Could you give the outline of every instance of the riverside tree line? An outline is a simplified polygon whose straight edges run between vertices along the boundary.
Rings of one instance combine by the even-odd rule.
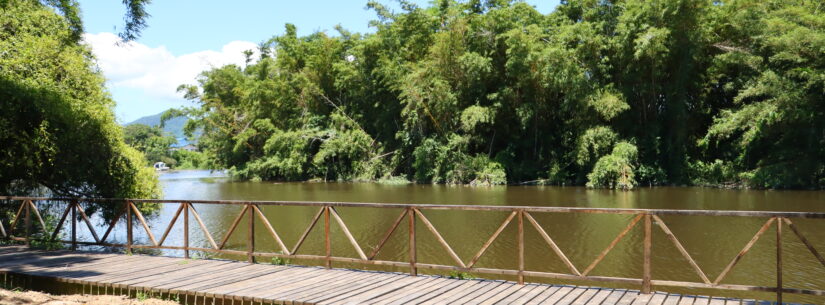
[[[375,33],[361,34],[339,29],[299,37],[294,26],[247,53],[247,64],[206,70],[196,84],[181,86],[181,91],[200,106],[169,112],[166,118],[181,114],[192,117],[188,131],[203,130],[199,145],[214,168],[229,168],[240,179],[274,180],[414,181],[419,183],[496,184],[528,182],[618,188],[657,184],[730,185],[764,188],[825,188],[825,5],[821,1],[693,0],[565,1],[547,16],[520,1],[458,1],[436,1],[424,8],[401,0],[398,12],[371,1],[367,6],[376,12]],[[55,195],[148,198],[160,196],[155,172],[146,166],[146,156],[124,140],[124,129],[115,122],[113,103],[89,47],[80,40],[83,29],[75,1],[0,0],[0,161],[0,194],[37,194],[44,190]],[[147,0],[126,0],[124,40],[135,39],[145,25]]]
[[[167,113],[167,117],[184,114],[194,118],[187,129],[203,128],[200,144],[216,166],[229,169],[239,178],[269,180],[415,181],[421,183],[498,184],[527,182],[617,188],[662,184],[727,185],[763,188],[825,188],[825,4],[819,1],[705,0],[617,1],[567,0],[546,16],[524,2],[500,0],[438,1],[425,8],[402,0],[398,12],[372,1],[366,5],[376,12],[375,33],[359,34],[336,27],[336,32],[297,36],[295,26],[287,24],[285,33],[261,44],[258,52],[248,51],[245,66],[228,65],[203,72],[196,85],[183,85],[179,89],[200,106]]]

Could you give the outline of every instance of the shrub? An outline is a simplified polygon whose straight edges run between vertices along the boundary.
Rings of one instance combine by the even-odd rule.
[[[599,159],[591,172],[587,175],[588,179],[587,186],[597,188],[610,188],[628,190],[633,188],[636,183],[634,170],[637,166],[637,161],[638,151],[635,145],[623,141],[616,144],[613,148],[611,154],[604,156]]]

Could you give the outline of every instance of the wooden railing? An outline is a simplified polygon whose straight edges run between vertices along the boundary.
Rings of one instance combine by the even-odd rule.
[[[323,261],[328,269],[333,262],[340,262],[403,267],[408,267],[411,275],[416,275],[419,268],[488,274],[516,276],[519,283],[523,283],[525,276],[567,280],[585,280],[640,285],[642,293],[650,293],[652,286],[661,286],[775,292],[778,302],[782,302],[782,293],[825,295],[825,290],[819,290],[783,287],[782,256],[782,232],[786,225],[825,268],[825,259],[808,239],[804,237],[792,219],[806,218],[825,219],[825,213],[799,212],[732,211],[648,209],[627,209],[515,206],[443,205],[278,201],[233,201],[52,198],[24,197],[0,197],[7,201],[21,201],[7,231],[0,220],[0,232],[3,238],[30,243],[33,214],[43,229],[46,225],[35,202],[68,202],[57,225],[48,240],[55,241],[68,218],[72,227],[70,240],[59,240],[75,249],[79,245],[94,245],[124,247],[128,253],[137,248],[182,250],[188,259],[190,251],[201,251],[245,256],[252,263],[256,256],[316,260]],[[745,246],[715,278],[711,279],[695,261],[660,216],[666,215],[723,216],[766,218],[765,222]],[[597,257],[583,271],[574,265],[534,217],[532,213],[582,213],[635,215],[627,225]],[[508,216],[469,261],[462,260],[423,212],[430,210],[491,211],[509,212]],[[776,286],[764,286],[721,284],[724,279],[764,233],[775,226],[776,240]],[[369,208],[392,208],[403,210],[369,254],[365,253],[337,211],[336,207]],[[643,222],[643,271],[640,278],[598,276],[589,274],[605,257],[639,222]],[[654,223],[675,246],[701,280],[697,282],[654,280],[651,272],[652,234]],[[318,208],[309,225],[292,248],[288,248],[261,210],[259,206],[301,206]],[[524,247],[524,233],[525,221],[534,228],[550,248],[569,269],[569,273],[556,273],[525,270]],[[491,245],[515,218],[517,227],[517,270],[475,267],[477,263]],[[241,205],[242,209],[218,244],[213,238],[193,204]],[[453,265],[417,263],[416,228],[418,223],[418,219],[454,261]],[[137,205],[153,203],[178,204],[178,209],[159,240],[155,238]],[[409,262],[375,260],[376,256],[406,218],[409,228]],[[79,202],[121,205],[120,214],[111,221],[102,237],[98,235]],[[357,258],[332,256],[329,227],[333,218],[357,253]],[[325,256],[298,254],[307,237],[323,216]],[[255,215],[274,239],[282,253],[258,252],[255,245]],[[224,249],[227,242],[244,217],[248,217],[246,251]],[[189,245],[189,216],[190,212],[212,248],[193,247]],[[183,246],[168,246],[163,244],[182,213],[183,215]],[[127,239],[125,244],[109,243],[107,239],[115,226],[124,217],[133,221],[126,221]],[[141,224],[152,245],[133,244],[133,223]],[[92,235],[94,242],[77,241],[77,213]],[[21,220],[25,222],[25,234],[18,237],[14,229]]]

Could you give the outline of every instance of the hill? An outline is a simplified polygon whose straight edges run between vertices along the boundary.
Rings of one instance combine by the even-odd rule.
[[[177,139],[179,147],[189,143],[186,139],[183,129],[189,118],[185,117],[177,117],[166,121],[163,131],[171,134]],[[134,121],[124,124],[124,126],[134,124],[143,124],[151,126],[156,126],[160,125],[162,112],[157,114],[142,117]],[[197,142],[193,140],[193,144]]]

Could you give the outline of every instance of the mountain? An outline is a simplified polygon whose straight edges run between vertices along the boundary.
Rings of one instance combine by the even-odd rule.
[[[178,146],[183,146],[189,143],[186,139],[183,129],[189,118],[185,117],[177,117],[166,121],[163,131],[171,134],[178,140]],[[157,114],[143,117],[131,122],[124,124],[124,126],[134,124],[143,124],[151,126],[159,126],[163,112]],[[199,136],[199,132],[195,132],[195,137]],[[197,139],[191,143],[197,143]]]

